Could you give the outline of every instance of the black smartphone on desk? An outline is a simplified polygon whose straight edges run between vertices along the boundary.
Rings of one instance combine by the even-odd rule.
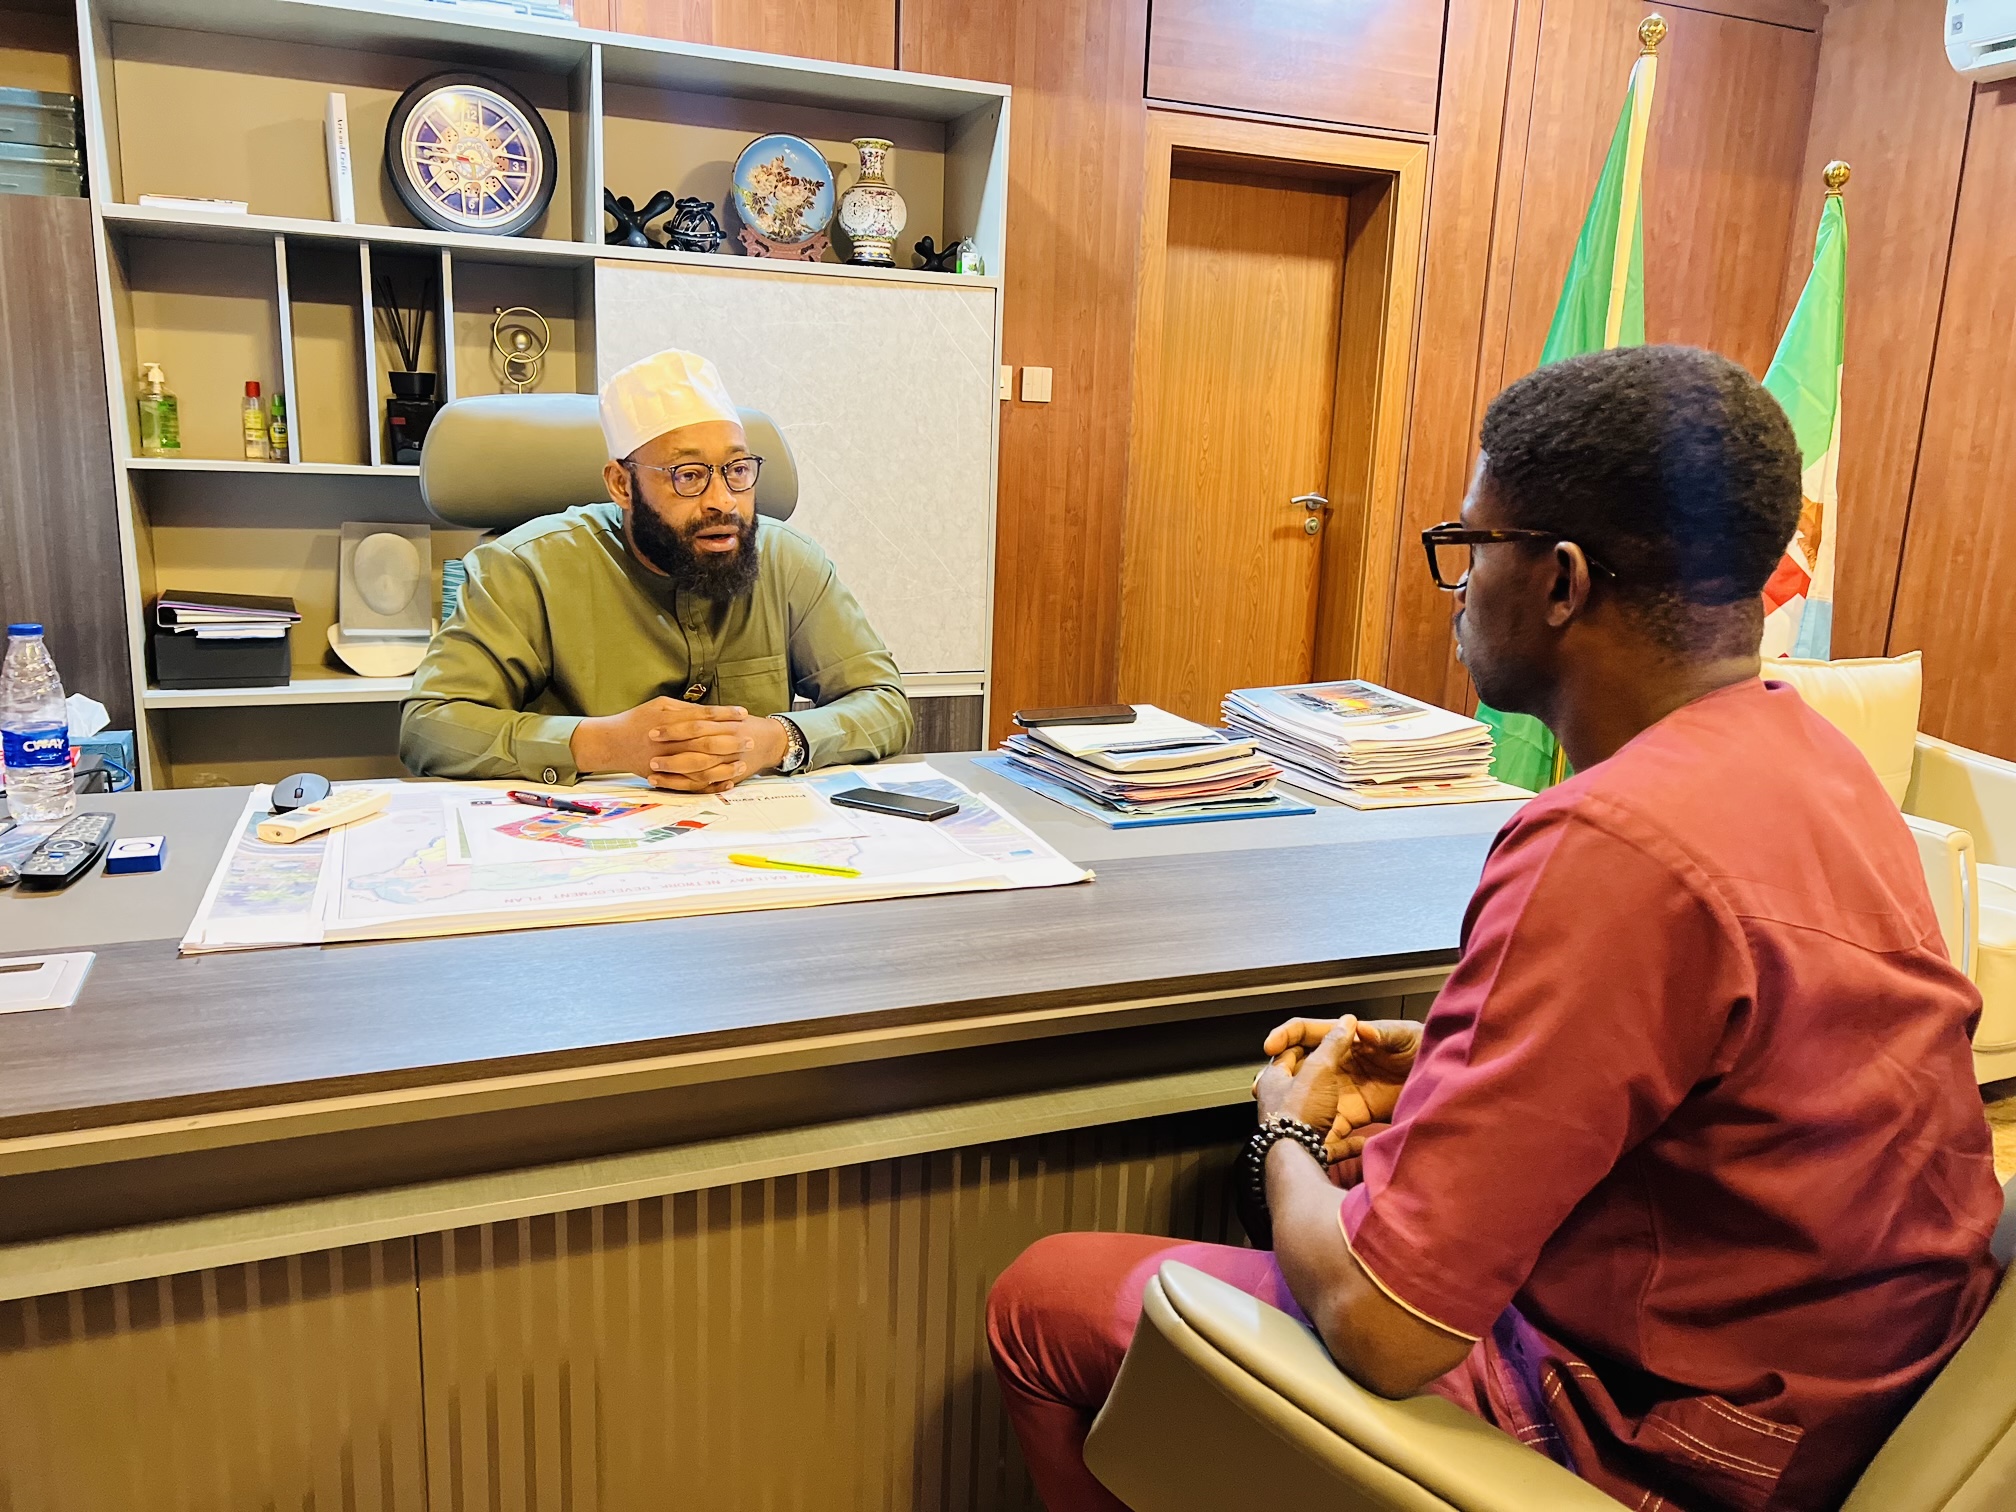
[[[1136,719],[1136,711],[1132,706],[1123,704],[1076,706],[1016,711],[1012,716],[1013,721],[1024,728],[1059,725],[1101,725],[1133,723]]]
[[[836,805],[887,815],[930,821],[941,819],[959,811],[959,805],[955,802],[863,786],[834,794],[830,801]]]

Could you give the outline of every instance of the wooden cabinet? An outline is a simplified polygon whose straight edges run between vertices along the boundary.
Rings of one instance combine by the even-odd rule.
[[[1156,99],[1425,134],[1435,129],[1445,7],[1441,0],[1274,0],[1259,6],[1247,0],[1157,0],[1151,12],[1146,94]]]

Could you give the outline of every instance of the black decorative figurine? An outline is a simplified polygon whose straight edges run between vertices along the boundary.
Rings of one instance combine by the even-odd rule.
[[[918,259],[918,267],[923,270],[945,273],[954,273],[959,271],[954,261],[958,255],[960,244],[956,241],[942,249],[935,248],[931,235],[925,235],[915,245],[913,249]]]
[[[657,246],[648,233],[647,225],[673,207],[676,197],[668,190],[659,190],[640,211],[628,196],[618,197],[604,187],[604,209],[617,223],[615,228],[605,234],[605,244],[649,248]]]
[[[668,246],[675,250],[704,253],[716,253],[724,238],[724,232],[716,217],[714,203],[695,197],[677,199],[672,218],[665,223]]]

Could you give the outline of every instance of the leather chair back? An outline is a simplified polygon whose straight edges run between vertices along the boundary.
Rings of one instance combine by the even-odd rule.
[[[503,533],[535,517],[610,498],[601,472],[609,457],[600,423],[597,397],[591,394],[516,394],[467,397],[445,404],[430,426],[420,460],[420,487],[427,509],[447,525]],[[760,410],[740,410],[750,450],[765,459],[756,491],[756,511],[773,519],[789,519],[798,499],[798,476],[792,450],[773,420]]]
[[[1840,1512],[2005,1512],[2016,1505],[2016,1266],[2009,1267],[1989,1308],[1970,1337],[1932,1383],[1863,1474]],[[2007,1266],[2016,1247],[2016,1179],[2005,1186],[2005,1213],[1994,1242],[1996,1257]]]

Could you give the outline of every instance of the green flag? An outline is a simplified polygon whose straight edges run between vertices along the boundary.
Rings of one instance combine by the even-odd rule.
[[[1764,590],[1765,623],[1761,653],[1767,659],[1785,655],[1824,660],[1830,656],[1843,360],[1845,341],[1846,222],[1841,190],[1848,178],[1848,165],[1837,161],[1826,166],[1826,189],[1810,275],[1762,383],[1787,412],[1802,455],[1802,508],[1798,528]]]
[[[1656,47],[1667,31],[1663,19],[1650,15],[1640,26],[1641,52],[1633,68],[1626,97],[1562,287],[1540,364],[1644,341],[1642,171],[1657,68]],[[1557,742],[1544,724],[1528,715],[1502,713],[1480,703],[1476,716],[1492,728],[1495,746],[1492,774],[1502,782],[1537,791],[1561,779],[1565,768]]]

